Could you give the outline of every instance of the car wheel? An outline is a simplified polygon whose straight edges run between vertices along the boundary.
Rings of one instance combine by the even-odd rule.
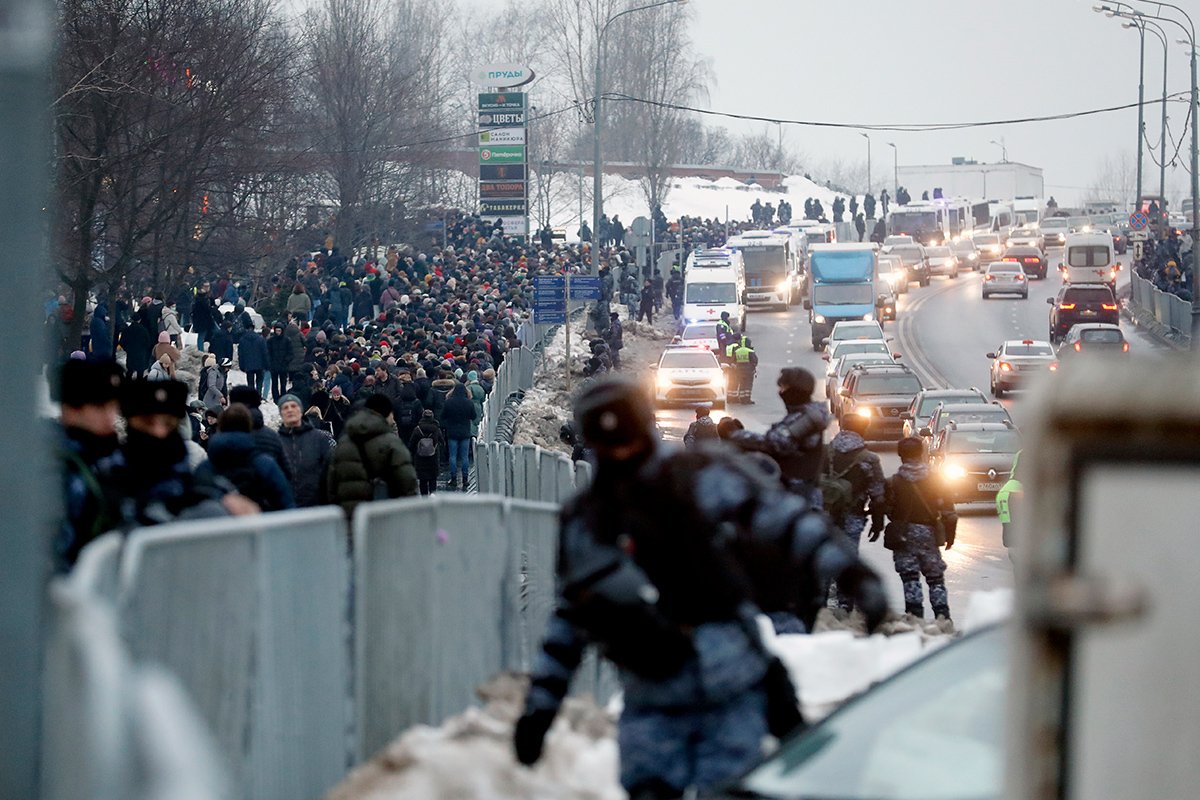
[[[992,393],[996,399],[1002,399],[1005,395],[1005,390],[997,385],[993,386]]]
[[[928,287],[930,284],[930,277],[925,277],[920,280],[919,285],[922,287]]]
[[[1022,299],[1024,300],[1028,300],[1029,296],[1028,291],[1027,291],[1023,294],[1022,295]]]

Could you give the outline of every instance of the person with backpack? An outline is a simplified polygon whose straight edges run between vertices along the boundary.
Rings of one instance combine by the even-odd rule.
[[[420,495],[425,496],[435,493],[440,472],[440,455],[446,446],[445,436],[431,409],[422,412],[419,423],[414,427],[408,440],[409,450],[413,454],[414,464],[417,473]]]
[[[930,604],[939,627],[953,630],[945,578],[946,565],[940,553],[942,546],[950,550],[955,540],[957,517],[952,500],[943,493],[937,481],[931,478],[925,458],[924,443],[918,437],[906,437],[897,444],[897,451],[903,463],[889,481],[886,494],[889,521],[883,532],[885,548],[892,550],[894,566],[902,581],[906,613],[920,619],[924,617],[924,599],[921,581],[922,575],[928,588]],[[873,531],[868,541],[877,541],[880,533]]]
[[[414,430],[421,420],[424,409],[423,403],[418,399],[416,390],[411,381],[399,379],[396,397],[393,401],[394,417],[398,434],[402,442],[408,442]]]
[[[840,431],[828,444],[829,454],[821,480],[821,488],[825,512],[852,543],[857,551],[867,520],[868,503],[871,519],[871,530],[873,534],[883,530],[885,517],[886,485],[879,456],[869,450],[863,436],[870,424],[870,419],[856,415],[846,415],[840,422]],[[838,606],[848,613],[852,607],[850,598],[843,592],[838,591]]]
[[[278,511],[297,507],[291,487],[278,464],[268,455],[258,450],[252,432],[252,418],[250,410],[240,403],[234,403],[222,412],[218,420],[217,433],[209,440],[207,449],[208,461],[201,468],[211,469],[214,474],[229,481],[240,494],[256,503],[264,511]]]
[[[701,406],[695,409],[695,419],[689,426],[683,438],[684,446],[690,449],[694,448],[706,441],[714,441],[720,438],[717,429],[717,425],[711,418],[710,408],[706,406]]]
[[[477,438],[479,427],[484,415],[484,405],[486,398],[486,393],[479,379],[477,370],[472,370],[467,373],[466,387],[475,408],[476,415],[471,425],[471,432],[472,438]]]
[[[471,424],[475,419],[475,408],[464,384],[455,382],[442,410],[441,424],[448,442],[448,459],[450,476],[447,485],[448,490],[466,490],[469,477],[470,465]]]

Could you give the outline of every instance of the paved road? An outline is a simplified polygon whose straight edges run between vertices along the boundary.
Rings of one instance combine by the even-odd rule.
[[[1049,308],[1045,300],[1055,295],[1061,283],[1053,269],[1047,281],[1032,281],[1029,300],[998,298],[983,301],[980,294],[981,275],[968,272],[955,279],[935,278],[929,288],[914,287],[899,299],[899,321],[886,326],[895,351],[920,375],[925,387],[978,387],[987,392],[989,362],[985,354],[996,349],[1005,338],[1047,338]],[[755,312],[748,317],[748,331],[761,361],[754,395],[757,404],[712,411],[715,419],[732,413],[751,430],[762,430],[783,415],[783,406],[775,392],[774,380],[783,366],[801,366],[813,371],[822,387],[826,364],[811,349],[806,313],[798,307],[786,312]],[[990,504],[963,506],[956,545],[945,554],[952,609],[965,609],[967,594],[979,590],[1012,586],[1011,566],[1001,541],[1000,528]],[[861,549],[869,562],[887,577],[892,607],[903,609],[900,584],[892,568],[891,554],[878,543],[864,543]],[[680,439],[694,415],[690,409],[661,409],[658,421],[668,439]],[[1135,358],[1160,357],[1165,349],[1138,328],[1122,323]],[[892,443],[879,443],[871,445],[882,457],[885,474],[890,475],[900,465]],[[1002,401],[1020,426],[1027,395],[1019,391]],[[1059,249],[1048,253],[1053,265],[1062,256]],[[1121,283],[1128,282],[1128,266],[1121,271]]]

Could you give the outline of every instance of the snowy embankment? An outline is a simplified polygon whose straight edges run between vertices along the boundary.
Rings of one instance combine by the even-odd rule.
[[[788,176],[780,189],[766,189],[756,184],[747,184],[728,177],[714,180],[698,177],[673,177],[663,210],[668,220],[676,220],[682,215],[725,221],[727,213],[730,220],[750,220],[750,209],[755,199],[778,208],[779,200],[786,200],[793,206],[793,219],[803,218],[804,201],[809,198],[821,201],[827,215],[831,216],[834,197],[840,196],[849,204],[849,196],[826,188],[802,176]],[[650,213],[640,182],[608,173],[604,178],[604,211],[609,217],[618,216],[626,226],[639,216],[649,217]],[[579,175],[559,173],[551,178],[551,226],[565,228],[569,239],[575,239],[579,224]],[[591,226],[590,179],[583,188],[590,194],[585,195],[584,217]]]
[[[506,674],[494,678],[478,690],[483,707],[469,709],[438,727],[418,726],[403,733],[373,759],[357,768],[325,800],[423,800],[436,797],[464,800],[617,800],[625,796],[618,783],[615,707],[601,709],[586,698],[569,698],[549,734],[544,756],[533,770],[518,766],[512,754],[512,727],[521,711],[526,684],[524,677]],[[922,626],[900,617],[884,625],[893,635],[856,636],[851,630],[830,630],[810,635],[768,636],[769,643],[791,670],[806,718],[812,723],[825,717],[841,703],[952,640],[935,626]],[[1008,617],[1013,599],[1010,590],[973,593],[962,630],[968,632],[1000,621]]]

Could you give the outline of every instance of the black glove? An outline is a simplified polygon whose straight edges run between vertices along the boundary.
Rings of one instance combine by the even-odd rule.
[[[771,735],[780,740],[807,727],[800,710],[795,687],[787,668],[778,657],[772,657],[764,681],[767,698],[767,717],[768,729]]]
[[[514,743],[516,755],[519,762],[527,766],[531,766],[537,762],[542,755],[545,735],[551,726],[555,716],[555,711],[544,709],[535,709],[526,712],[516,723],[514,734]]]
[[[868,538],[868,542],[874,542],[878,540],[885,527],[882,520],[873,521]]]

